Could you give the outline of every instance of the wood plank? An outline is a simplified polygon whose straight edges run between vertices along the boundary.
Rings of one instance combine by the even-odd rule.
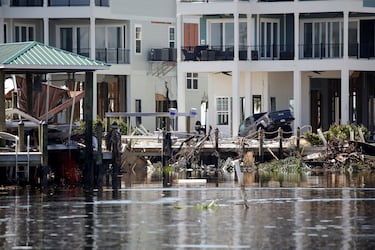
[[[85,92],[81,91],[83,92],[78,93],[78,95],[76,95],[75,99],[73,98],[70,99],[61,104],[56,107],[52,109],[48,112],[48,117],[52,116],[73,105],[73,101],[76,103],[80,101],[80,100],[84,98],[85,94]],[[46,114],[44,114],[37,118],[40,120],[44,120],[46,116]]]

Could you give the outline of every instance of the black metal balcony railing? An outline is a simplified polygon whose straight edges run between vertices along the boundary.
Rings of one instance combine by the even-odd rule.
[[[294,60],[295,56],[294,48],[294,44],[283,44],[280,45],[242,46],[239,47],[239,60],[250,60],[254,61],[259,60]],[[197,46],[181,47],[182,61],[225,61],[234,59],[234,46],[219,46],[199,45]],[[320,43],[318,44],[305,44],[299,45],[299,50],[298,59],[326,59],[343,58],[343,43]],[[371,43],[348,43],[348,56],[352,58],[354,57],[359,58],[371,59],[375,58],[375,46]],[[150,60],[169,61],[168,52],[156,51],[156,57],[151,58]]]
[[[13,7],[42,7],[43,5],[43,0],[13,0],[10,2],[10,6]]]
[[[90,0],[48,0],[48,6],[90,6]],[[43,5],[43,0],[11,0],[10,5],[12,7],[31,7],[35,6],[38,7],[42,7]],[[95,0],[95,6],[100,6],[109,7],[109,0]],[[1,5],[1,0],[0,2],[0,7]]]
[[[95,6],[100,6],[109,7],[109,0],[95,0]]]
[[[177,49],[175,48],[160,48],[162,49],[156,48],[154,48],[150,50],[149,55],[149,61],[167,61],[176,62],[177,60]]]
[[[238,56],[240,61],[253,60],[294,60],[294,52],[293,47],[288,46],[284,45],[275,45],[271,46],[239,46]],[[225,61],[234,59],[234,46],[217,46],[199,45],[201,46],[185,47],[181,48],[182,54],[182,61],[219,61],[223,60]]]
[[[129,64],[130,62],[130,51],[129,49],[119,48],[97,48],[96,50],[95,59],[98,60],[108,63],[113,64]]]
[[[183,2],[187,2],[185,3],[194,2],[207,2],[205,3],[212,2],[234,2],[234,0],[178,0],[176,1]],[[240,2],[243,1],[249,2],[251,0],[239,0]],[[289,0],[287,1],[291,1],[293,0]]]
[[[90,6],[90,0],[49,0],[48,2],[48,6]]]
[[[368,59],[373,58],[375,57],[375,48],[373,43],[350,43],[349,46],[349,57],[364,58]]]
[[[299,58],[302,59],[317,59],[338,58],[342,58],[343,56],[343,44],[337,43],[320,43],[318,44],[303,44],[299,46]]]

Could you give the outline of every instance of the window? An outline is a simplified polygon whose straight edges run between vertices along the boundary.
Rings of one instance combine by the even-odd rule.
[[[15,42],[20,42],[33,41],[35,40],[35,36],[34,31],[35,33],[35,29],[33,26],[27,25],[16,25],[15,28]]]
[[[60,48],[68,51],[73,52],[73,29],[71,28],[61,28],[60,31]]]
[[[60,30],[60,48],[69,51],[80,54],[80,55],[89,56],[89,29],[86,25],[82,27],[61,27]]]
[[[142,51],[142,27],[140,26],[136,26],[135,29],[135,52],[136,54],[140,54]]]
[[[306,21],[303,25],[303,58],[337,58],[342,57],[343,51],[343,47],[342,43],[343,39],[343,23],[340,21],[332,21],[328,22],[316,21],[312,22]],[[353,27],[351,26],[349,27],[350,35],[349,39],[356,41],[356,34],[352,33]]]
[[[124,48],[125,42],[125,38],[124,34],[125,26],[96,26],[95,32],[96,34],[95,38],[96,52],[96,59],[110,63],[122,63],[126,60],[123,52],[125,52]]]
[[[261,106],[262,107],[261,99],[261,95],[253,95],[253,114],[259,113],[262,112]]]
[[[260,25],[260,53],[262,58],[276,58],[278,57],[279,35],[278,37],[279,29],[279,22],[278,20],[270,19],[262,19]]]
[[[187,73],[186,76],[186,88],[189,89],[198,89],[198,73]]]
[[[210,43],[214,48],[223,50],[234,47],[234,24],[232,20],[224,21],[211,20],[210,27],[209,25],[210,31],[209,33],[210,37]],[[240,33],[239,36],[240,40],[239,42],[240,46],[247,46],[247,26],[246,22],[239,22],[239,29]]]
[[[217,125],[228,125],[229,123],[229,98],[227,97],[218,97],[216,98],[217,116]]]
[[[141,101],[141,99],[136,99],[135,102],[135,112],[142,112]],[[137,115],[136,120],[136,126],[140,126],[138,125],[142,124],[142,117],[140,116],[138,117]]]
[[[348,55],[351,56],[358,56],[358,22],[356,21],[350,21],[349,23],[348,40],[349,44],[348,45],[349,52]]]
[[[175,48],[175,28],[173,27],[169,27],[169,48]]]
[[[276,111],[276,97],[270,97],[270,111]]]

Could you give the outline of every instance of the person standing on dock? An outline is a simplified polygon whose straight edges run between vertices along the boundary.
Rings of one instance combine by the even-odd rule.
[[[112,126],[111,131],[107,134],[106,143],[106,148],[110,151],[112,151],[112,163],[111,161],[112,167],[112,188],[117,189],[118,187],[118,178],[120,173],[121,161],[121,151],[122,147],[121,140],[121,134],[118,128],[118,126],[117,122],[113,122],[111,128]]]

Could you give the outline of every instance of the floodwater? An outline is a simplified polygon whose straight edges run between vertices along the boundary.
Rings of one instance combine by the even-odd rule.
[[[322,172],[313,174],[298,174],[266,175],[255,173],[245,173],[244,179],[245,189],[241,189],[233,173],[227,173],[220,178],[206,183],[180,184],[173,182],[171,187],[163,188],[160,176],[152,178],[146,175],[122,177],[122,186],[117,192],[108,188],[87,195],[79,188],[56,189],[43,193],[33,189],[23,188],[2,190],[0,194],[0,249],[7,249],[246,249],[375,249],[375,173],[359,173]]]

